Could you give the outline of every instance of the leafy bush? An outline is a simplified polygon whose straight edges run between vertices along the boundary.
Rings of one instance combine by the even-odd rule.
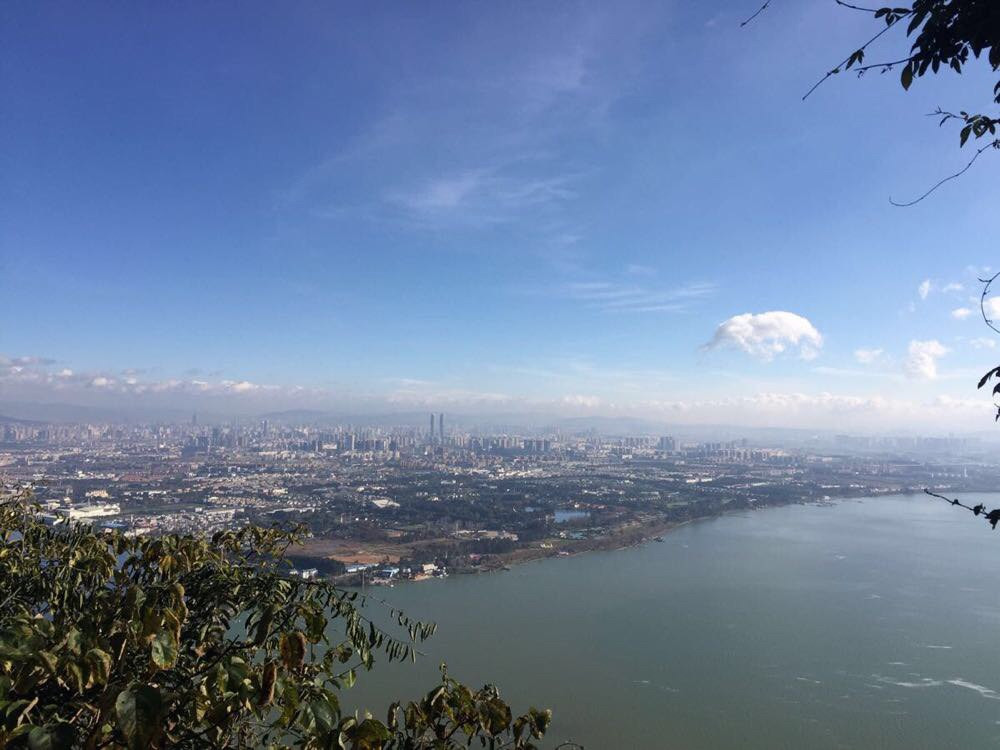
[[[433,634],[434,627],[389,608],[385,613],[401,635],[392,635],[364,615],[365,598],[322,581],[305,581],[285,576],[284,553],[302,532],[252,527],[218,533],[210,539],[192,536],[130,537],[118,531],[97,532],[87,525],[50,526],[40,521],[25,492],[0,494],[0,748],[55,750],[59,748],[308,748],[461,748],[476,740],[492,748],[533,748],[548,726],[550,712],[532,709],[516,719],[494,685],[473,691],[450,677],[442,664],[442,682],[420,700],[388,707],[385,720],[342,713],[338,694],[374,665],[376,652],[391,660],[414,658],[416,645]]]

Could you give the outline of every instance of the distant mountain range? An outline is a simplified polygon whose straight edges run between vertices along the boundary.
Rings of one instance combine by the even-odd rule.
[[[61,403],[17,402],[0,401],[0,421],[25,421],[59,423],[133,423],[156,422],[177,423],[190,421],[192,413],[184,410],[158,407],[126,408],[100,407]],[[198,419],[207,423],[226,422],[231,421],[231,416],[203,414],[199,412]]]

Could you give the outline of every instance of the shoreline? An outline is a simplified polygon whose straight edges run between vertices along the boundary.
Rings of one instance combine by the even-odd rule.
[[[657,537],[690,524],[716,519],[743,512],[757,512],[784,507],[834,504],[853,499],[919,495],[923,495],[923,488],[903,488],[884,492],[871,488],[863,492],[856,491],[817,498],[805,498],[785,503],[779,503],[727,510],[678,521],[668,521],[650,522],[651,525],[618,527],[609,534],[553,549],[525,548],[502,555],[504,562],[499,565],[454,573],[466,575],[503,571],[504,567],[560,556],[574,556],[591,552],[627,549],[651,542]],[[630,528],[643,533],[628,534],[630,540],[623,544],[618,544],[621,531]],[[944,490],[961,494],[973,492],[991,492],[996,490],[956,490],[950,489]]]
[[[622,526],[605,535],[585,540],[569,542],[558,540],[551,549],[538,546],[516,549],[511,552],[491,556],[490,564],[474,567],[448,569],[448,576],[473,576],[506,572],[513,566],[559,557],[573,557],[592,552],[601,552],[627,549],[651,542],[657,537],[695,522],[721,517],[724,513],[677,521],[663,521],[641,526]],[[354,573],[329,578],[333,583],[348,586],[361,586],[361,576]],[[391,585],[416,584],[428,580],[434,580],[435,576],[393,580]],[[366,581],[365,586],[381,587],[388,584]]]
[[[644,524],[618,527],[608,534],[588,539],[569,542],[561,541],[550,549],[537,546],[521,548],[501,555],[495,555],[488,565],[465,568],[456,568],[448,571],[448,576],[471,576],[507,572],[513,566],[559,557],[573,557],[593,552],[603,552],[628,549],[652,542],[657,538],[679,528],[698,522],[716,519],[737,512],[735,510],[701,516],[680,521],[651,521]],[[351,586],[361,585],[361,578],[357,573],[331,578],[334,583]],[[399,579],[391,584],[416,584],[428,580],[434,580],[434,576],[411,579]],[[826,502],[821,500],[807,499],[787,505],[805,505]],[[764,506],[757,509],[740,508],[738,512],[755,511],[777,506]],[[378,587],[387,585],[368,581],[365,585]]]
[[[694,523],[716,519],[742,512],[754,512],[795,505],[822,505],[842,502],[849,499],[916,495],[923,493],[922,489],[902,488],[897,490],[883,491],[872,489],[862,492],[850,492],[842,494],[805,498],[789,502],[731,509],[677,521],[650,519],[644,522],[633,523],[614,528],[607,534],[586,539],[569,541],[560,539],[544,540],[553,547],[542,548],[539,541],[535,546],[519,548],[507,553],[492,555],[488,564],[480,566],[451,568],[446,575],[479,575],[509,571],[512,566],[558,557],[572,557],[591,552],[600,552],[628,549],[649,543],[674,530]],[[361,585],[361,578],[357,573],[331,577],[331,581],[337,584],[352,586]],[[427,580],[433,580],[436,576],[427,576],[414,579],[395,579],[391,585],[417,583]],[[365,585],[382,586],[387,585],[368,581]],[[978,490],[949,490],[953,492],[966,493]]]

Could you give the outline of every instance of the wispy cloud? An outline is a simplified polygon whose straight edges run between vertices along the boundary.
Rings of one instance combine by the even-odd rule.
[[[45,357],[33,356],[8,357],[0,355],[0,374],[6,369],[10,370],[24,368],[33,368],[44,367],[57,363],[54,359]]]
[[[486,226],[510,222],[520,222],[572,200],[577,194],[573,186],[579,175],[573,174],[523,174],[523,169],[512,169],[505,165],[495,165],[428,178],[407,189],[394,189],[387,192],[384,199],[386,203],[403,211],[407,219],[418,223],[435,225]]]
[[[476,231],[516,223],[530,250],[586,235],[586,221],[568,208],[581,192],[580,181],[600,168],[600,162],[570,144],[581,136],[604,128],[610,105],[629,90],[623,84],[641,71],[625,43],[648,32],[644,22],[600,9],[579,8],[570,13],[527,13],[539,23],[528,28],[474,26],[456,45],[456,55],[473,52],[478,64],[469,68],[447,64],[421,71],[419,78],[382,83],[380,107],[339,150],[305,168],[275,195],[280,211],[303,211],[312,218],[328,222],[366,221],[407,231]],[[517,45],[499,47],[509,34],[516,35]]]
[[[51,367],[55,360],[42,357],[0,357],[0,383],[6,386],[46,390],[52,392],[95,392],[114,395],[175,394],[202,395],[229,395],[299,393],[308,390],[298,386],[267,385],[244,380],[227,379],[207,380],[194,377],[154,379],[140,377],[144,371],[139,369],[127,369],[120,372],[87,370],[79,371],[66,367],[59,369]]]
[[[884,353],[884,350],[880,348],[859,348],[854,351],[854,357],[856,361],[862,364],[871,364],[879,360]]]
[[[874,395],[854,395],[841,393],[763,390],[718,398],[662,398],[652,394],[668,394],[673,388],[669,373],[626,369],[603,369],[579,360],[553,364],[549,369],[524,371],[534,377],[550,377],[551,389],[547,396],[460,386],[413,378],[384,379],[381,390],[346,395],[333,387],[307,387],[292,385],[267,385],[244,379],[156,379],[55,367],[47,357],[0,357],[0,384],[11,394],[16,386],[31,386],[33,395],[46,391],[58,399],[90,394],[89,402],[108,405],[169,404],[201,408],[222,405],[250,414],[277,407],[338,408],[387,410],[436,409],[483,415],[497,410],[532,414],[634,416],[674,423],[726,423],[754,425],[819,426],[883,428],[887,425],[932,424],[946,416],[951,425],[957,416],[973,427],[993,412],[990,398],[962,398],[941,394],[924,401]]]
[[[996,339],[987,337],[974,337],[976,338],[967,339],[968,344],[975,349],[993,349],[996,347],[997,343]]]
[[[717,285],[710,282],[691,282],[674,287],[663,289],[650,286],[612,281],[579,281],[563,284],[559,291],[561,296],[584,303],[589,307],[608,313],[675,313],[688,311],[696,302],[712,296],[717,292]]]
[[[826,366],[819,366],[812,368],[812,372],[822,375],[837,377],[856,378],[881,378],[901,379],[901,376],[896,373],[892,373],[878,370],[855,368],[846,368]]]
[[[657,270],[650,266],[634,263],[626,264],[625,273],[632,276],[642,276],[647,277],[656,276]]]
[[[938,360],[947,354],[950,350],[938,341],[933,340],[911,340],[908,349],[908,357],[905,364],[906,372],[914,378],[932,380],[938,378]]]
[[[484,174],[482,170],[466,172],[430,180],[411,192],[390,194],[388,200],[398,203],[413,211],[422,212],[437,212],[461,208],[481,189],[484,182]]]

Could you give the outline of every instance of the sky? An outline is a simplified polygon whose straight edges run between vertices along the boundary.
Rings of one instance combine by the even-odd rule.
[[[986,107],[994,81],[985,65],[919,80],[905,93],[895,73],[833,76],[803,102],[808,87],[872,33],[872,19],[825,0],[776,1],[751,24],[739,26],[757,4],[730,2],[585,3],[5,3],[0,16],[0,401],[204,409],[243,414],[301,407],[354,413],[421,410],[642,416],[667,422],[947,432],[991,427],[993,406],[975,382],[997,359],[996,336],[979,318],[979,276],[988,273],[1000,231],[998,164],[989,152],[970,171],[912,208],[894,208],[967,163],[956,130],[925,116],[934,109]],[[886,35],[869,60],[898,53],[903,39]]]

